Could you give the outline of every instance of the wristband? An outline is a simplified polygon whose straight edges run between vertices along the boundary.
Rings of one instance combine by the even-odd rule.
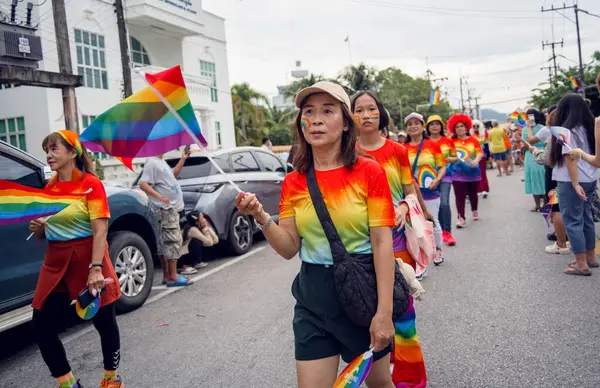
[[[89,265],[89,269],[91,269],[97,267],[103,268],[103,264],[95,264],[93,263]]]

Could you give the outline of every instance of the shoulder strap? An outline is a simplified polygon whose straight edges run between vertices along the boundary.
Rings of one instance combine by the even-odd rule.
[[[307,172],[307,177],[306,175],[308,189],[315,209],[321,224],[329,242],[334,260],[339,255],[345,255],[347,252],[345,247],[341,239],[331,218],[323,198],[316,179],[316,175],[313,167],[310,167]]]
[[[413,176],[414,176],[420,154],[421,153],[425,138],[423,137],[420,144],[414,161],[412,167],[412,172]]]

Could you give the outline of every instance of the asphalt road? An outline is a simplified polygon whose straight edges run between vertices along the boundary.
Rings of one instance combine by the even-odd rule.
[[[561,274],[569,256],[550,256],[544,253],[546,225],[540,214],[527,211],[534,202],[524,195],[520,172],[511,177],[491,177],[492,193],[480,206],[481,221],[475,224],[468,219],[468,227],[455,233],[459,245],[446,250],[446,262],[441,268],[432,268],[423,284],[427,291],[426,300],[417,303],[417,323],[425,357],[430,387],[600,387],[600,304],[597,294],[600,287],[600,270],[589,279]],[[253,254],[237,259],[220,259],[204,270],[194,286],[173,292],[158,288],[143,308],[119,318],[122,341],[122,365],[120,371],[128,388],[171,387],[252,387],[279,388],[296,386],[291,325],[293,301],[289,288],[299,266],[298,260],[284,261],[261,241]],[[0,335],[0,386],[55,387],[36,347],[31,343],[28,325]],[[103,370],[98,335],[87,325],[78,325],[65,333],[66,348],[76,375],[89,387],[95,386]]]

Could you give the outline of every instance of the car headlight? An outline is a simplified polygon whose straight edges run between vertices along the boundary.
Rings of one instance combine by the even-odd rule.
[[[221,183],[214,183],[216,184],[195,185],[182,187],[182,191],[185,192],[209,193],[212,193],[219,189],[223,184]]]

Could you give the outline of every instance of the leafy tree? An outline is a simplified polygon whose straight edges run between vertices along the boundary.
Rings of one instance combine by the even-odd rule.
[[[448,102],[443,100],[437,105],[428,105],[430,95],[432,88],[431,83],[425,79],[421,78],[413,78],[394,66],[378,72],[376,82],[379,87],[379,96],[394,122],[401,128],[403,127],[403,118],[410,113],[416,111],[424,115],[438,114],[446,119],[454,112]]]
[[[257,105],[261,101],[267,101],[267,98],[262,94],[251,88],[248,83],[232,84],[231,91],[234,117],[234,121],[236,129],[236,140],[238,145],[260,145],[260,141],[266,132],[264,127],[265,117],[265,113],[261,106]]]

